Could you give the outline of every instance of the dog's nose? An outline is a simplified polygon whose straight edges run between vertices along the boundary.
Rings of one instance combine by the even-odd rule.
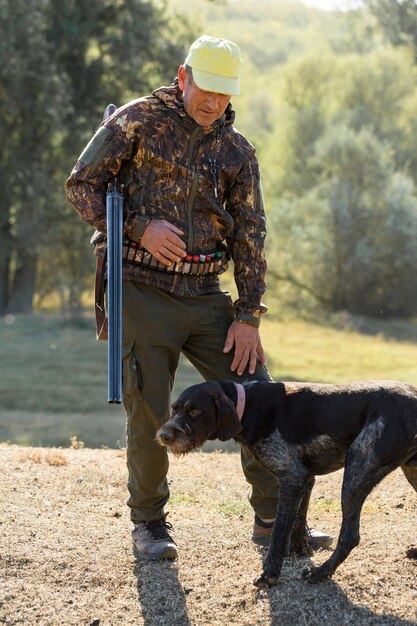
[[[157,434],[158,438],[165,444],[169,444],[173,442],[174,442],[178,434],[178,432],[173,426],[166,424],[160,428]]]

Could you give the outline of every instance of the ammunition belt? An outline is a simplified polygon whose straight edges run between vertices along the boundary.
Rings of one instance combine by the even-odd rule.
[[[202,275],[223,273],[227,269],[228,261],[227,251],[217,251],[209,253],[188,254],[180,261],[167,266],[159,261],[150,253],[138,244],[126,239],[123,243],[123,261],[128,264],[144,267],[155,270],[168,273],[177,274]]]

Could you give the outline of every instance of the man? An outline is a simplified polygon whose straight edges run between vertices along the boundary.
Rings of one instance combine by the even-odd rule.
[[[123,400],[127,415],[127,455],[129,499],[135,548],[141,557],[151,559],[176,558],[177,552],[164,511],[169,495],[167,480],[168,462],[167,451],[155,443],[155,432],[169,416],[171,391],[180,353],[184,354],[206,380],[270,380],[259,333],[260,316],[267,308],[261,302],[266,267],[264,255],[265,219],[258,164],[253,146],[233,127],[234,115],[230,102],[232,96],[239,96],[240,49],[233,42],[204,35],[195,41],[173,84],[123,106],[103,123],[80,157],[66,184],[68,197],[81,216],[101,232],[106,231],[105,198],[107,183],[117,177],[125,188],[123,291]],[[278,496],[276,479],[246,453],[242,453],[242,464],[245,475],[252,487],[250,501],[256,513],[253,540],[263,546],[269,542]],[[233,259],[238,298],[233,304],[229,294],[221,291],[218,276],[226,267],[228,253]]]

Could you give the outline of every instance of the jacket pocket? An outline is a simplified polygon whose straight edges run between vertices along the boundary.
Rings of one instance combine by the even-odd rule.
[[[144,213],[143,204],[147,186],[145,178],[137,174],[135,174],[132,179],[125,183],[125,209],[127,218],[132,214]]]
[[[259,171],[256,175],[256,183],[255,204],[255,208],[264,211],[265,207],[264,200],[262,185]]]

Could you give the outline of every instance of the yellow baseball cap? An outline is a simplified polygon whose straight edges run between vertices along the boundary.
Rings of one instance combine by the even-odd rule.
[[[204,90],[234,96],[240,95],[240,82],[239,78],[241,65],[242,61],[239,47],[231,41],[221,38],[217,38],[207,35],[202,35],[191,45],[185,64],[191,67],[193,72],[193,78],[198,87]]]

